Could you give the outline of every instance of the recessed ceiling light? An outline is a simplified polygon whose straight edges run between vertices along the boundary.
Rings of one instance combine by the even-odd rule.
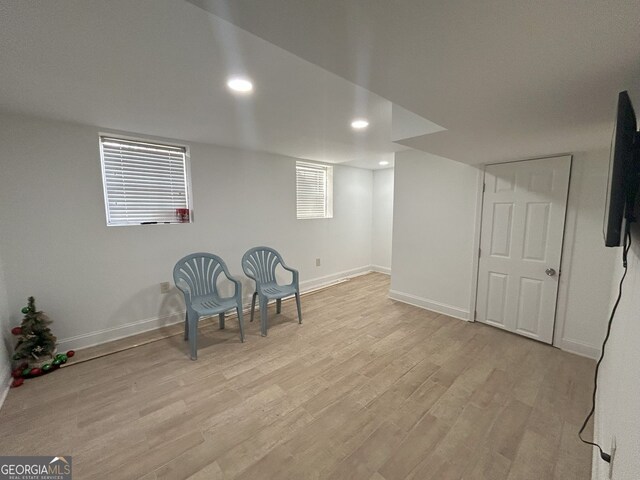
[[[365,119],[354,119],[351,123],[352,128],[357,130],[361,130],[367,128],[369,124],[369,122]]]
[[[387,161],[380,161],[379,164],[381,166],[385,166],[389,164],[389,162]]]
[[[252,92],[253,88],[252,82],[248,79],[244,77],[232,77],[228,80],[227,85],[232,91],[240,93],[248,93]]]

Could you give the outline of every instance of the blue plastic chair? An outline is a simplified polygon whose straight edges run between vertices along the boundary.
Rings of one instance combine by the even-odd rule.
[[[256,297],[258,297],[261,316],[261,336],[267,336],[267,305],[269,300],[276,299],[277,313],[281,313],[281,299],[295,294],[299,323],[302,323],[299,283],[299,275],[298,271],[287,266],[277,251],[268,247],[256,247],[249,250],[243,255],[242,266],[244,273],[256,283],[256,290],[253,294],[251,308],[251,321],[253,321]],[[292,283],[285,285],[278,285],[276,278],[276,269],[279,264],[286,270],[292,272],[293,276]]]
[[[235,309],[238,317],[241,341],[244,342],[244,331],[242,309],[242,286],[239,280],[231,276],[225,263],[220,257],[209,253],[194,253],[179,260],[174,267],[173,276],[177,288],[183,292],[186,306],[185,329],[185,340],[189,340],[191,359],[197,360],[197,327],[200,317],[210,316],[218,314],[220,330],[225,328],[225,312]],[[220,296],[217,290],[217,279],[222,272],[228,279],[235,284],[235,293],[233,297],[225,298]]]

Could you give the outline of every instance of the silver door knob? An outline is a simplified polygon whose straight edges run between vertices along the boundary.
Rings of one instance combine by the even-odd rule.
[[[556,274],[556,270],[552,268],[547,268],[545,271],[546,275],[551,276],[555,276]]]

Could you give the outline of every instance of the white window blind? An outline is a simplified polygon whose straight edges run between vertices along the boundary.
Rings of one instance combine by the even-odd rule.
[[[296,169],[297,219],[306,219],[329,218],[333,217],[332,184],[332,167],[328,166],[301,162],[296,162]]]
[[[103,173],[105,201],[108,225],[126,225],[152,223],[185,223],[185,217],[180,218],[179,209],[189,209],[186,163],[186,149],[181,147],[129,140],[105,136],[100,138],[100,145]]]

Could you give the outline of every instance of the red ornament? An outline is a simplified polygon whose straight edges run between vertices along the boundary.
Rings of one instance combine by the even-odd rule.
[[[11,388],[15,388],[20,386],[24,383],[24,379],[22,378],[14,378],[14,379],[11,384]]]
[[[20,378],[22,375],[22,369],[18,368],[16,368],[11,372],[11,376],[14,378]]]
[[[70,358],[74,356],[75,355],[75,351],[73,350],[68,350],[66,354],[68,358]]]
[[[22,327],[18,326],[12,328],[11,332],[12,334],[17,336],[22,334]]]
[[[34,376],[38,376],[42,374],[42,370],[39,368],[33,368],[30,373],[30,375]]]

